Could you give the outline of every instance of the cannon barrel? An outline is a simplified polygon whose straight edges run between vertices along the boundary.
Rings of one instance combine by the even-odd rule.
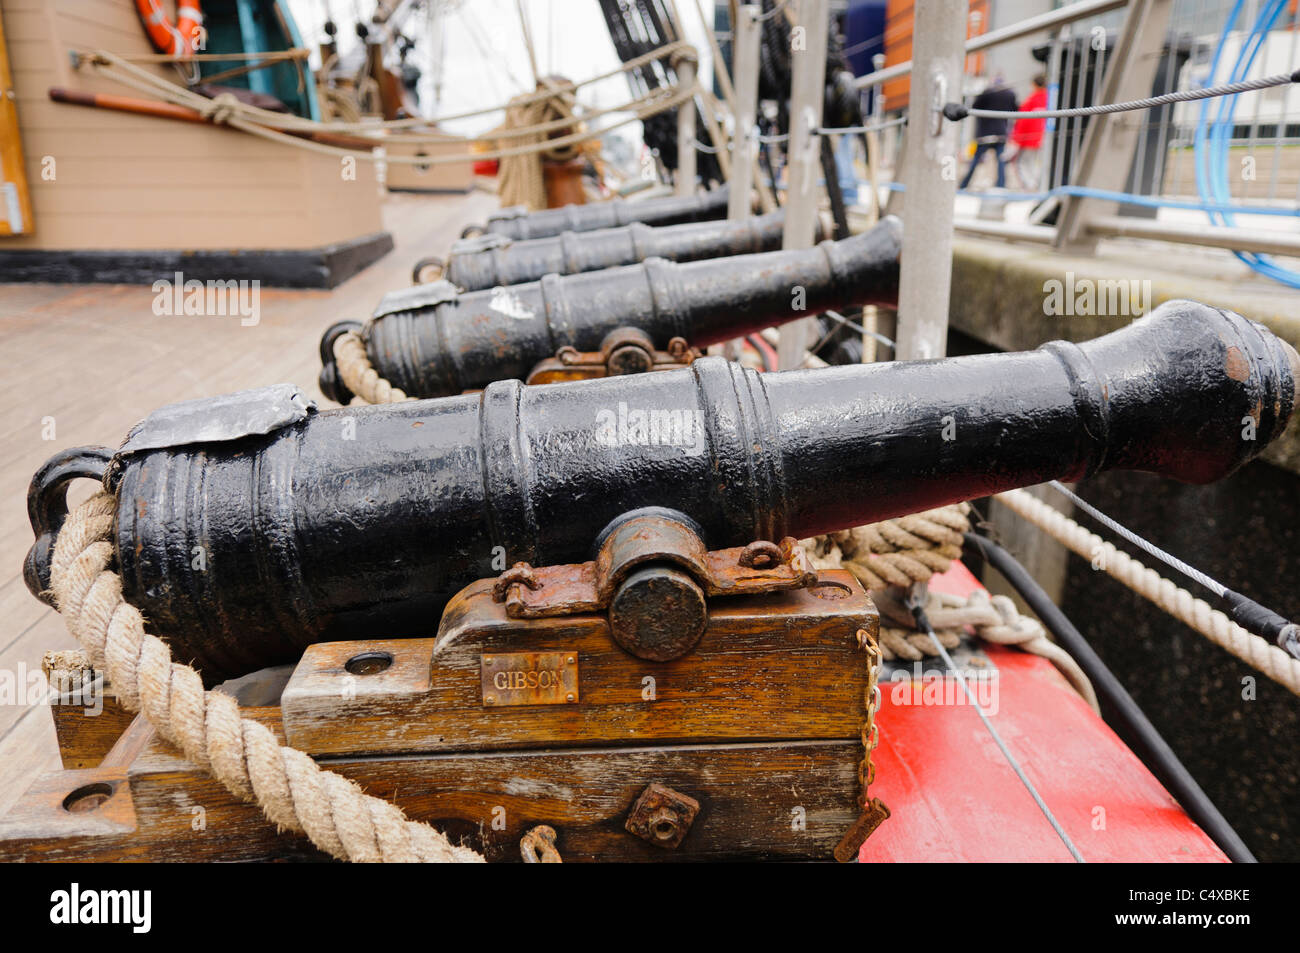
[[[658,227],[640,223],[585,232],[567,232],[551,237],[519,241],[492,234],[454,242],[443,269],[443,277],[466,292],[537,281],[549,274],[576,274],[636,263],[653,257],[682,262],[771,251],[781,248],[785,215],[782,209],[767,215],[737,220],[706,221]],[[816,241],[824,237],[820,221]]]
[[[601,531],[629,512],[656,506],[686,515],[711,549],[831,531],[1053,479],[1076,480],[1101,470],[1136,468],[1197,484],[1219,479],[1261,451],[1284,427],[1292,410],[1300,358],[1270,332],[1232,313],[1189,302],[1170,302],[1127,328],[1080,345],[1055,341],[1035,351],[761,374],[720,358],[703,358],[684,369],[554,386],[497,381],[480,394],[316,412],[279,390],[164,407],[135,428],[107,468],[106,484],[116,491],[115,553],[126,596],[184,658],[194,658],[210,680],[293,659],[308,643],[371,636],[428,636],[449,596],[519,560],[538,565],[587,560]],[[81,467],[57,457],[39,474],[29,497],[38,540],[29,558],[28,585],[38,592],[47,587],[50,534],[57,531],[66,480],[104,470],[110,450],[83,452]]]
[[[725,185],[696,195],[631,201],[624,199],[616,199],[581,205],[567,205],[560,208],[529,212],[522,206],[513,206],[493,213],[482,228],[484,232],[518,240],[551,237],[567,231],[577,232],[614,227],[640,222],[652,225],[669,225],[726,218],[729,191]],[[475,229],[469,228],[465,237]]]
[[[354,322],[340,322],[326,331],[321,341],[321,390],[330,398],[344,404],[352,397],[338,376],[332,344],[342,330],[360,329],[370,361],[380,376],[413,397],[449,396],[505,379],[524,379],[535,365],[567,346],[583,353],[598,350],[610,331],[630,327],[645,333],[656,348],[666,348],[674,337],[700,348],[828,309],[896,303],[902,228],[898,218],[888,217],[868,232],[836,242],[825,241],[809,249],[770,252],[678,264],[660,259],[581,275],[547,275],[540,281],[462,294],[449,282],[435,282],[389,293],[363,329]]]

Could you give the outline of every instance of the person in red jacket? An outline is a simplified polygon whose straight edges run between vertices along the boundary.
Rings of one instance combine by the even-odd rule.
[[[1041,187],[1041,149],[1047,120],[1043,118],[1026,118],[1015,121],[1010,140],[1015,150],[1007,163],[1020,189],[1036,189]],[[1019,111],[1040,111],[1048,108],[1048,98],[1045,75],[1039,74],[1033,78],[1033,91],[1019,106]]]

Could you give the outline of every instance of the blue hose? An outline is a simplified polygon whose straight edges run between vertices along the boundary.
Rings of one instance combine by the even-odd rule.
[[[1231,198],[1227,183],[1230,135],[1233,128],[1233,115],[1237,96],[1233,95],[1220,98],[1212,127],[1208,124],[1210,101],[1203,101],[1194,137],[1197,188],[1211,222],[1229,226],[1235,224],[1233,213],[1239,211],[1230,205]],[[1247,76],[1266,40],[1269,31],[1284,9],[1285,0],[1272,0],[1262,8],[1233,65],[1228,82],[1239,81]],[[1300,288],[1300,273],[1277,265],[1270,256],[1234,251],[1234,255],[1258,273],[1291,287]],[[1243,0],[1238,0],[1227,17],[1212,59],[1207,85],[1213,85],[1226,44],[1243,5]]]

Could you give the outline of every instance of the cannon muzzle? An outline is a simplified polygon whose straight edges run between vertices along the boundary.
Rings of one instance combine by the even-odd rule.
[[[372,636],[428,636],[453,593],[520,560],[539,566],[588,559],[603,530],[643,508],[667,508],[691,523],[710,549],[826,532],[1054,479],[1075,480],[1102,470],[1135,468],[1198,484],[1219,479],[1256,455],[1282,431],[1293,409],[1299,361],[1290,346],[1238,315],[1190,302],[1172,302],[1122,330],[1083,344],[1050,343],[1035,351],[761,374],[718,358],[701,358],[685,369],[552,386],[496,381],[479,394],[316,412],[287,386],[163,408],[136,427],[118,453],[78,451],[81,460],[47,464],[31,488],[33,527],[40,536],[29,560],[28,582],[37,593],[48,587],[49,537],[59,528],[67,479],[103,472],[116,495],[115,553],[126,596],[184,658],[194,658],[210,681],[295,658],[308,643]]]
[[[536,282],[462,294],[448,281],[402,289],[386,295],[372,319],[360,330],[371,362],[380,376],[413,397],[447,396],[487,386],[496,380],[525,379],[537,364],[567,347],[579,352],[598,352],[612,331],[630,328],[645,333],[654,348],[667,349],[674,338],[699,348],[826,310],[860,305],[897,303],[901,223],[891,216],[866,233],[836,242],[825,241],[810,249],[771,252],[679,264],[654,258],[640,264],[569,276],[549,275]],[[357,328],[356,322],[341,322],[326,331],[321,343],[323,393],[342,404],[352,399],[336,371],[333,343],[341,331]]]
[[[416,268],[416,275],[424,275],[423,265],[440,266],[441,276],[465,292],[536,281],[549,274],[577,274],[641,262],[653,258],[684,262],[778,250],[782,245],[785,214],[782,209],[767,215],[737,220],[697,222],[660,227],[639,223],[585,232],[565,232],[553,237],[518,241],[492,234],[456,241],[445,261],[424,258]],[[816,237],[819,242],[825,235],[819,220]]]
[[[482,229],[472,226],[466,229],[462,237],[485,233],[519,240],[549,237],[565,232],[579,232],[627,225],[637,221],[651,225],[668,225],[725,218],[728,205],[728,190],[725,185],[696,195],[637,200],[616,199],[581,205],[567,205],[560,208],[529,212],[522,206],[513,206],[491,214]]]

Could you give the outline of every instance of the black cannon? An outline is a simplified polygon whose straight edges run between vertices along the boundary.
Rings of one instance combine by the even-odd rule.
[[[552,237],[518,241],[499,235],[486,235],[454,242],[446,260],[434,257],[419,260],[412,275],[417,284],[443,277],[465,292],[540,280],[547,274],[574,274],[631,264],[653,258],[683,262],[770,251],[781,248],[785,215],[781,210],[766,215],[731,221],[695,222],[656,228],[642,223],[584,232],[565,232]],[[819,221],[815,240],[826,237]]]
[[[485,233],[521,240],[554,236],[566,231],[581,232],[643,222],[650,225],[669,225],[725,218],[728,205],[728,190],[725,185],[696,195],[638,200],[616,199],[581,205],[567,205],[560,208],[528,212],[524,206],[512,206],[491,214],[484,226],[468,226],[462,234],[463,238]]]
[[[684,370],[533,388],[509,379],[489,385],[481,394],[316,412],[289,386],[165,407],[134,428],[119,451],[83,448],[54,457],[33,480],[28,507],[37,539],[28,557],[25,579],[34,593],[48,590],[50,546],[66,512],[66,484],[78,476],[99,477],[116,494],[115,553],[126,596],[210,681],[295,658],[307,643],[364,637],[431,635],[449,598],[464,586],[518,562],[546,565],[591,558],[592,548],[630,513],[673,513],[712,549],[836,530],[1052,479],[1075,480],[1102,470],[1135,468],[1198,484],[1219,479],[1256,455],[1282,431],[1292,411],[1299,361],[1294,350],[1261,327],[1233,314],[1190,302],[1172,302],[1124,329],[1080,345],[1055,341],[1031,352],[760,374],[719,358],[702,358]]]
[[[357,321],[338,322],[326,331],[321,342],[321,391],[331,399],[345,404],[352,396],[338,374],[333,344],[346,330],[360,333],[372,365],[382,378],[414,397],[448,396],[510,378],[546,383],[577,377],[584,367],[597,367],[600,376],[637,372],[685,362],[684,348],[699,348],[823,311],[857,305],[897,303],[901,223],[891,216],[868,232],[836,242],[825,241],[809,249],[771,252],[679,264],[657,259],[613,269],[575,275],[548,275],[540,281],[462,294],[449,282],[435,282],[389,293],[364,327]]]

